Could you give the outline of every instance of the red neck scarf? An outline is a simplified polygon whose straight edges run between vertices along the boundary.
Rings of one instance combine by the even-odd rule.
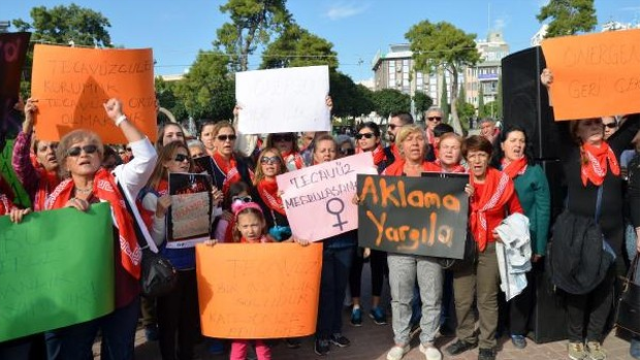
[[[93,189],[93,193],[99,200],[105,200],[111,204],[112,214],[114,225],[118,230],[122,267],[136,279],[140,279],[140,265],[142,256],[142,252],[137,242],[133,224],[133,220],[126,208],[124,196],[120,192],[116,184],[113,175],[104,169],[100,169],[94,176]],[[56,209],[63,208],[72,196],[75,185],[71,179],[67,179],[60,183],[58,187],[53,191],[47,201],[46,209]]]
[[[3,216],[8,214],[9,212],[13,207],[12,203],[10,201],[5,194],[0,194],[0,216]]]
[[[263,201],[270,209],[279,213],[284,216],[286,216],[281,197],[278,194],[278,187],[277,183],[275,179],[271,180],[265,178],[257,184],[257,189],[260,197]]]
[[[484,184],[484,190],[482,194],[474,196],[471,202],[470,228],[481,252],[485,250],[487,242],[490,236],[485,212],[502,209],[512,196],[515,190],[514,185],[508,175],[493,168],[488,168]],[[475,187],[475,177],[470,175],[470,184]]]
[[[402,156],[399,149],[396,145],[395,143],[394,143],[390,145],[390,149],[391,149],[393,156],[394,154],[395,161],[398,161],[402,159]]]
[[[591,181],[595,186],[601,186],[607,173],[607,160],[612,173],[617,176],[620,174],[620,170],[618,162],[614,153],[606,142],[602,142],[599,147],[589,144],[582,144],[581,151],[584,157],[588,160],[587,163],[582,162],[581,175],[583,186],[587,185],[588,181]]]
[[[502,171],[508,175],[513,180],[516,176],[524,174],[526,171],[528,166],[526,157],[523,156],[519,159],[514,161],[510,161],[504,157],[501,162],[502,166]]]
[[[155,189],[158,194],[158,197],[166,195],[170,194],[169,193],[168,181],[165,179],[161,179],[158,184],[157,188]]]
[[[301,153],[291,151],[291,152],[282,154],[284,160],[287,167],[290,171],[302,169],[304,166],[304,162],[300,154]]]
[[[397,176],[402,176],[404,173],[404,167],[406,163],[407,162],[403,159],[399,159],[401,160],[397,160],[383,171],[382,175]],[[427,170],[428,164],[428,162],[424,161],[422,163],[422,169],[425,171],[429,171]]]
[[[241,176],[237,168],[237,161],[233,155],[231,156],[229,160],[225,159],[218,151],[215,151],[213,157],[215,163],[225,175],[225,179],[224,181],[222,190],[225,196],[228,194],[229,187],[233,184],[237,182],[242,180]]]
[[[466,169],[459,163],[451,166],[447,169],[445,169],[442,163],[438,158],[433,162],[427,162],[425,167],[425,171],[431,172],[444,173],[465,173]]]
[[[56,187],[60,182],[58,177],[55,172],[48,172],[42,168],[35,170],[38,172],[39,176],[38,184],[34,198],[34,203],[33,205],[34,211],[41,211],[45,210],[45,204],[48,196]]]
[[[377,166],[383,161],[385,160],[385,154],[384,149],[381,144],[379,144],[371,151],[373,158],[374,164]],[[364,152],[366,152],[359,147],[357,147],[356,152],[358,154]]]

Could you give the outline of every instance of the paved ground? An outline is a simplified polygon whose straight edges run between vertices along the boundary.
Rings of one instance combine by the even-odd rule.
[[[319,359],[334,360],[386,360],[386,353],[393,344],[393,337],[391,325],[381,326],[376,325],[366,317],[362,327],[356,328],[349,325],[349,314],[345,310],[344,323],[344,333],[352,342],[350,347],[343,349],[333,347],[328,356],[319,358],[313,351],[313,338],[304,338],[300,349],[288,349],[283,342],[276,343],[273,347],[273,360]],[[505,337],[499,340],[499,351],[497,359],[502,360],[529,360],[540,359],[545,360],[568,359],[566,352],[566,341],[562,341],[538,345],[528,339],[528,346],[523,350],[514,349],[509,338]],[[629,343],[611,334],[604,343],[604,347],[608,352],[610,360],[630,360]],[[143,331],[138,331],[136,341],[136,360],[151,360],[160,359],[157,343],[145,341]],[[228,359],[228,354],[216,356],[208,354],[204,342],[196,349],[201,360],[217,360]],[[411,342],[412,350],[403,358],[409,360],[426,359],[418,350],[419,343],[417,337]],[[367,264],[363,270],[363,304],[367,304],[368,299],[364,296],[369,293],[369,268]],[[477,359],[477,349],[455,357],[444,356],[445,359],[468,360]],[[436,341],[436,346],[443,349],[455,339],[451,337],[441,337]]]

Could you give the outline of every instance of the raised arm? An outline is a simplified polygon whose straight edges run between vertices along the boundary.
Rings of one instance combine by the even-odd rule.
[[[33,114],[38,110],[34,100],[29,98],[24,108],[25,114],[25,120],[22,127],[22,131],[17,136],[14,145],[12,156],[12,166],[18,179],[29,196],[31,201],[33,201],[38,187],[39,175],[31,162],[30,153],[30,147],[32,138],[33,124]]]

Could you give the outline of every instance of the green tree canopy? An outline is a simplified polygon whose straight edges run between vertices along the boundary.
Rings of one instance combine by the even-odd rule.
[[[376,112],[383,117],[388,117],[392,113],[402,111],[409,111],[411,104],[411,100],[410,96],[395,89],[383,89],[378,91],[373,92],[372,97]]]
[[[581,32],[588,32],[593,30],[597,23],[597,19],[594,6],[594,0],[550,0],[547,4],[542,7],[539,14],[535,17],[541,22],[551,19],[545,38],[561,36],[572,35]]]
[[[337,54],[333,49],[333,44],[327,40],[310,33],[310,32],[296,24],[291,24],[286,27],[284,32],[262,52],[262,62],[261,69],[311,66],[318,65],[327,65],[333,70],[338,67],[338,61]]]
[[[177,120],[185,120],[188,116],[186,109],[182,100],[176,94],[176,89],[179,85],[180,82],[185,80],[173,81],[169,82],[165,81],[160,77],[156,77],[155,82],[156,99],[158,100],[160,106],[170,111],[175,116]],[[159,115],[159,117],[163,117],[164,115]],[[165,122],[164,120],[158,122]]]
[[[411,27],[405,36],[410,43],[416,70],[434,73],[440,66],[451,75],[451,93],[453,98],[458,92],[458,75],[464,66],[473,66],[480,60],[480,55],[476,49],[475,34],[468,34],[447,22],[432,23],[426,20]],[[456,109],[456,101],[451,101],[452,126],[458,133],[462,130]]]
[[[483,117],[487,116],[485,112],[484,93],[483,87],[481,82],[478,83],[479,88],[478,93],[478,116],[482,118]]]
[[[449,115],[449,103],[448,98],[446,76],[443,75],[442,86],[442,88],[440,100],[440,107],[443,112],[443,120],[448,123]]]
[[[466,99],[466,93],[465,88],[466,87],[462,86],[459,93],[457,100],[456,98],[457,103],[456,107],[461,124],[464,130],[469,130],[470,118],[475,115],[475,109],[473,105],[468,103]]]
[[[340,117],[351,116],[358,116],[362,114],[367,114],[374,111],[374,104],[371,98],[371,92],[362,85],[356,85],[350,77],[338,71],[332,71],[330,74],[330,93],[333,103],[333,114]]]
[[[216,47],[223,49],[226,54],[230,56],[234,68],[240,71],[246,71],[248,67],[248,57],[255,52],[258,46],[268,44],[273,34],[282,32],[285,24],[289,23],[291,16],[286,8],[286,0],[228,0],[225,5],[220,6],[220,12],[230,14],[230,21],[222,25],[217,31],[217,40],[213,42]]]
[[[421,91],[416,91],[413,98],[415,106],[416,113],[422,113],[427,110],[427,109],[433,105],[433,99],[425,93]]]

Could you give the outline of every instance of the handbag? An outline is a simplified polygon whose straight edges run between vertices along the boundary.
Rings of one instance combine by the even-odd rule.
[[[467,229],[467,232],[465,240],[464,255],[463,259],[439,258],[438,261],[441,267],[445,270],[450,270],[455,271],[463,268],[467,265],[471,265],[475,263],[477,259],[477,245],[472,233],[470,229]]]
[[[619,327],[640,336],[640,286],[638,276],[638,266],[640,255],[637,254],[629,270],[629,272],[623,284],[622,293],[619,300],[615,319],[615,325]]]
[[[143,249],[143,254],[141,266],[141,290],[143,295],[147,297],[156,297],[165,295],[174,289],[177,283],[178,275],[176,270],[171,263],[171,262],[159,254],[154,252],[147,247]]]

